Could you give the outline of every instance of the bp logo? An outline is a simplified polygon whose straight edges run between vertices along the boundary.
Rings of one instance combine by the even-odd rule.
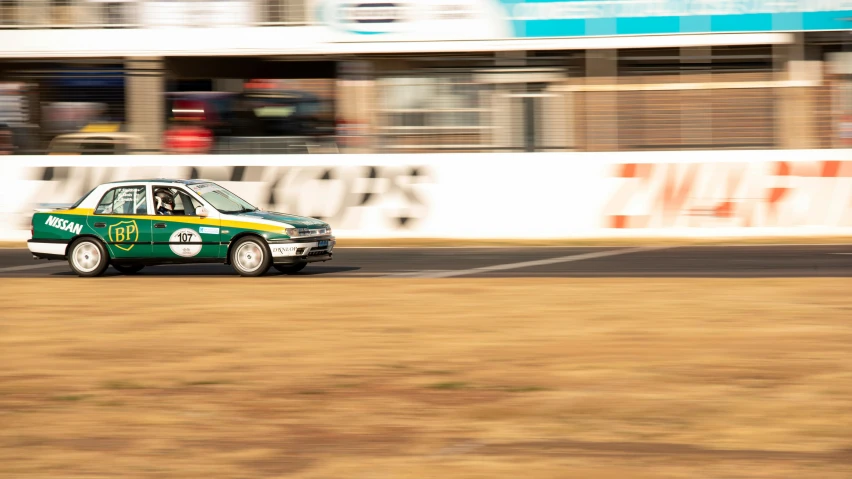
[[[169,245],[172,252],[181,257],[193,257],[200,253],[202,246],[202,240],[198,232],[192,229],[186,228],[182,228],[171,234],[169,241]]]
[[[108,230],[108,235],[111,243],[118,248],[125,251],[130,251],[138,240],[138,227],[135,220],[130,220],[126,221],[122,221],[110,226]]]

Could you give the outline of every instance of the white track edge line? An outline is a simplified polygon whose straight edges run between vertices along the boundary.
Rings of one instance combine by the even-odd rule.
[[[655,247],[625,248],[616,250],[604,251],[557,257],[554,258],[496,265],[460,270],[444,272],[431,272],[427,270],[422,272],[422,274],[409,276],[419,278],[444,278],[462,276],[495,271],[501,271],[553,264],[572,262],[605,257],[623,255],[638,252],[677,248],[677,246],[659,246]]]
[[[40,269],[51,267],[63,266],[67,266],[67,262],[51,262],[44,264],[28,265],[0,268],[0,273],[23,271],[31,270]]]
[[[627,246],[623,244],[581,245],[524,245],[516,244],[514,245],[476,245],[466,246],[462,245],[458,246],[336,246],[334,250],[343,249],[515,249],[522,248],[526,249],[567,248],[623,248]],[[743,244],[730,243],[732,244],[676,244],[667,246],[680,248],[687,247],[722,247],[726,248],[735,247],[770,247],[775,246],[779,247],[792,246],[848,246],[852,247],[852,243],[765,243]],[[16,247],[0,246],[0,250],[27,250],[27,247]],[[651,245],[647,245],[643,247],[654,247]]]

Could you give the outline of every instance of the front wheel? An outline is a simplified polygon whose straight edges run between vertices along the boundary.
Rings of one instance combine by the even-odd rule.
[[[280,272],[286,274],[294,274],[299,272],[304,269],[307,265],[307,263],[300,263],[296,264],[274,264],[273,267]]]
[[[251,237],[246,237],[237,241],[231,251],[231,263],[236,272],[242,276],[249,277],[261,276],[267,272],[271,264],[271,259],[266,246],[259,238]]]
[[[135,274],[141,271],[144,267],[144,265],[132,264],[113,264],[112,267],[122,274],[130,275]]]
[[[74,242],[70,248],[68,258],[69,264],[72,269],[78,276],[85,277],[93,277],[101,275],[106,270],[109,265],[109,256],[102,244],[98,241],[90,238],[83,238]]]

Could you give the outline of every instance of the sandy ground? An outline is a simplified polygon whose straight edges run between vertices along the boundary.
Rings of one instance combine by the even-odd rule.
[[[533,280],[342,280],[167,278],[144,282],[130,278],[78,279],[0,280],[0,477],[7,478],[487,478],[852,478],[852,281],[845,279],[805,280]]]

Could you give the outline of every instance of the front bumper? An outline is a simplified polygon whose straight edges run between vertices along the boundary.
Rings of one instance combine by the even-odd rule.
[[[272,256],[273,263],[278,264],[294,264],[308,262],[327,261],[332,259],[333,251],[336,241],[335,237],[327,236],[314,238],[304,239],[295,239],[283,241],[270,241],[269,246]]]

